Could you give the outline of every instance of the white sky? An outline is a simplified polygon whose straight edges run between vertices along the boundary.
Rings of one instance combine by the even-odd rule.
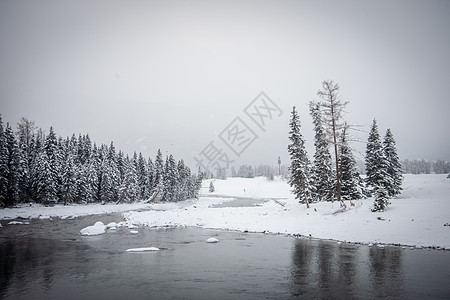
[[[450,141],[448,131],[448,116],[450,112],[450,1],[444,1],[215,1],[45,1],[0,0],[0,111],[4,122],[16,123],[23,116],[35,121],[37,125],[46,129],[53,125],[57,134],[64,136],[88,132],[94,141],[108,143],[113,140],[117,148],[131,154],[133,150],[142,151],[144,155],[154,157],[158,148],[184,159],[193,167],[194,159],[212,140],[239,165],[246,162],[275,164],[279,155],[285,164],[288,160],[287,152],[289,115],[293,105],[298,107],[310,157],[313,153],[313,131],[307,103],[317,98],[316,93],[324,79],[332,79],[340,84],[342,97],[349,102],[346,118],[349,123],[365,125],[362,129],[367,132],[372,121],[376,117],[382,136],[388,127],[393,132],[401,158],[450,159]],[[252,127],[260,137],[237,158],[217,137],[238,115],[250,126],[254,126],[242,111],[263,90],[284,112],[268,123],[266,133]],[[364,152],[367,133],[361,132],[356,135],[364,142],[354,144],[357,150]]]

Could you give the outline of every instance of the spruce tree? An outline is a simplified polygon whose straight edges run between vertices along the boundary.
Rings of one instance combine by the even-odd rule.
[[[8,176],[8,172],[7,151],[8,153],[7,146],[5,132],[4,132],[2,120],[0,114],[0,207],[6,206],[7,202],[7,194]]]
[[[11,206],[17,203],[19,198],[19,187],[20,169],[19,150],[15,136],[8,122],[7,124],[5,132],[7,155],[7,181],[5,205],[7,206]]]
[[[211,193],[215,191],[215,187],[214,186],[213,181],[211,181],[209,187],[209,192],[211,192]]]
[[[401,166],[397,152],[395,141],[390,129],[387,129],[386,134],[383,141],[383,151],[387,161],[387,172],[390,179],[390,184],[387,188],[388,195],[391,197],[400,194],[402,189],[401,186],[403,178],[402,171],[402,166]]]
[[[373,211],[383,211],[389,203],[388,198],[388,187],[391,183],[391,180],[387,172],[388,164],[382,148],[380,137],[378,131],[378,127],[375,119],[374,119],[368,139],[366,147],[365,168],[366,166],[366,182],[370,192],[375,198]]]
[[[136,172],[137,176],[137,180],[139,189],[139,198],[142,199],[146,199],[148,194],[147,189],[148,185],[147,182],[148,178],[147,169],[146,163],[143,157],[142,153],[139,153],[137,164]]]
[[[361,199],[363,196],[363,192],[364,186],[362,185],[362,181],[358,171],[357,170],[356,162],[353,156],[352,151],[348,143],[346,136],[346,128],[344,128],[344,132],[342,133],[340,147],[339,165],[340,169],[341,193],[342,198],[351,202],[352,198],[354,200]]]
[[[164,164],[161,151],[162,150],[158,149],[157,154],[155,161],[154,168],[155,168],[154,175],[155,173],[153,183],[155,189],[163,180],[164,174]]]
[[[315,135],[314,146],[315,144],[315,151],[313,164],[311,177],[312,177],[315,195],[318,201],[332,201],[334,196],[333,187],[332,162],[329,150],[329,144],[327,140],[320,111],[320,107],[318,103],[310,102],[310,112],[313,120]]]
[[[122,202],[129,203],[133,202],[137,200],[139,196],[139,188],[138,183],[135,166],[134,161],[127,159],[126,162],[126,172],[124,180],[119,188],[119,198],[118,202]]]
[[[289,168],[291,175],[288,182],[292,188],[292,191],[297,199],[302,203],[305,203],[309,209],[309,203],[311,196],[311,190],[309,168],[309,162],[306,151],[302,134],[300,132],[300,120],[294,105],[291,115],[289,138],[291,142],[288,146],[288,150],[291,159],[291,163]]]

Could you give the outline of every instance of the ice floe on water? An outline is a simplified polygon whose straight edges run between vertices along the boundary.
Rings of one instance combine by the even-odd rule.
[[[107,226],[103,224],[104,223],[99,221],[94,224],[94,225],[86,227],[80,230],[80,234],[84,236],[89,236],[105,234]]]
[[[127,249],[126,252],[152,252],[159,251],[160,249],[156,247],[145,247],[141,248],[135,248]]]

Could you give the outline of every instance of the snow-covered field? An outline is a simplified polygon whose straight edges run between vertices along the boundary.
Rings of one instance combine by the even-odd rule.
[[[194,202],[189,201],[169,206],[161,205],[153,205],[154,210],[141,212],[129,212],[124,214],[126,220],[136,225],[156,227],[167,226],[193,226],[254,232],[263,232],[289,234],[297,234],[325,239],[372,244],[397,244],[420,247],[433,246],[450,249],[450,226],[445,225],[450,223],[450,180],[444,175],[406,175],[403,185],[404,191],[398,198],[391,200],[391,204],[385,212],[371,213],[372,199],[356,201],[354,206],[341,211],[339,203],[324,202],[312,204],[309,209],[297,202],[290,193],[288,184],[282,180],[268,181],[264,178],[247,179],[239,178],[230,178],[226,180],[214,180],[215,193],[208,193],[209,181],[204,181],[202,191],[205,196]],[[249,207],[212,207],[213,205],[232,200],[232,196],[239,197],[263,198],[267,200],[259,206]]]
[[[372,199],[356,201],[354,206],[341,210],[339,203],[324,202],[312,204],[309,209],[295,200],[287,183],[281,180],[268,181],[264,178],[245,179],[241,178],[230,178],[226,180],[213,180],[216,192],[208,193],[210,179],[203,182],[202,195],[199,200],[189,200],[177,203],[147,204],[143,203],[116,205],[58,206],[53,207],[33,206],[0,210],[0,219],[61,217],[66,218],[94,214],[101,214],[117,212],[124,212],[125,223],[131,225],[155,227],[194,226],[218,229],[289,234],[296,234],[318,238],[372,244],[397,244],[420,247],[432,246],[450,249],[450,181],[445,175],[405,175],[402,194],[397,198],[391,200],[391,204],[385,212],[371,213]],[[227,207],[227,203],[248,202],[246,198],[261,199],[259,205],[244,207]],[[130,211],[130,210],[150,209],[144,211]]]

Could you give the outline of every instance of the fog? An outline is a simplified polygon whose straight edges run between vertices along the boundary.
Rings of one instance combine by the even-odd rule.
[[[339,82],[343,99],[349,101],[345,118],[348,123],[362,126],[354,134],[356,140],[353,144],[357,158],[362,159],[369,128],[373,119],[377,119],[381,136],[389,127],[396,140],[400,158],[450,159],[450,142],[447,123],[450,110],[450,34],[450,1],[165,1],[0,1],[0,111],[4,123],[9,122],[15,125],[22,115],[46,130],[53,126],[58,135],[87,134],[98,143],[114,142],[116,147],[131,155],[135,150],[153,158],[158,149],[184,159],[192,166],[196,166],[196,158],[212,142],[237,165],[244,163],[276,165],[278,156],[286,164],[290,112],[295,104],[299,112],[309,155],[313,155],[313,130],[307,102],[318,99],[316,92],[325,78]],[[237,154],[219,137],[237,117],[258,137]],[[244,111],[262,91],[277,108],[262,128]]]

